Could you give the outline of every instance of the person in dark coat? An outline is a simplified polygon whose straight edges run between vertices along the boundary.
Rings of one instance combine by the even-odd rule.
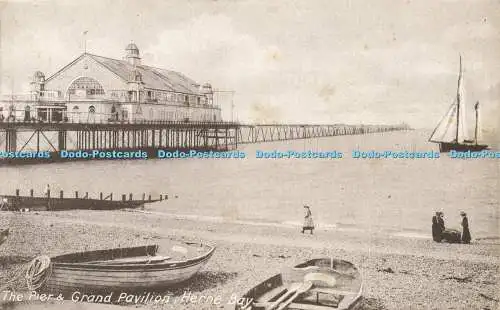
[[[467,244],[469,244],[471,240],[471,237],[469,229],[468,219],[466,213],[463,211],[461,211],[460,214],[462,217],[462,222],[461,224],[463,229],[462,236],[462,243]]]
[[[444,229],[444,222],[440,216],[441,212],[436,212],[435,216],[432,217],[432,234],[433,240],[437,242],[441,242],[442,238],[442,233]]]
[[[444,217],[444,213],[442,212],[438,212],[440,213],[438,219],[438,223],[439,221],[440,228],[442,232],[446,229],[445,226]]]

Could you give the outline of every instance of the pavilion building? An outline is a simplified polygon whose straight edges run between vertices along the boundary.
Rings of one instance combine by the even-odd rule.
[[[140,51],[134,43],[129,43],[125,49],[126,55],[124,60],[113,59],[88,53],[84,53],[48,78],[40,71],[35,72],[31,84],[31,92],[29,96],[1,102],[0,117],[27,120],[83,122],[134,121],[221,121],[221,108],[214,103],[214,92],[210,83],[200,84],[180,73],[173,71],[141,64]]]

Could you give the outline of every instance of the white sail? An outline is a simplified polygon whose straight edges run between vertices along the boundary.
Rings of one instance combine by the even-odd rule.
[[[440,121],[428,141],[440,143],[442,142],[449,143],[464,143],[469,137],[466,122],[465,93],[464,89],[462,65],[461,56],[460,59],[460,68],[458,80],[456,99],[447,112],[441,121]]]
[[[457,105],[456,100],[450,107],[445,115],[438,124],[431,136],[429,141],[438,143],[442,142],[446,142],[450,143],[456,141],[457,131]]]

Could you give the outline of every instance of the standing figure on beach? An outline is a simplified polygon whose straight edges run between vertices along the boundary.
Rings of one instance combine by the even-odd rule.
[[[469,229],[468,220],[466,213],[463,211],[461,211],[460,214],[462,216],[462,220],[461,224],[463,229],[462,236],[462,243],[467,244],[469,244],[471,240],[471,237]]]
[[[47,186],[46,186],[44,194],[45,194],[45,197],[49,197],[50,193],[50,187],[48,183]]]
[[[305,208],[304,225],[303,223],[302,233],[303,233],[307,230],[311,231],[310,232],[310,234],[313,234],[314,226],[313,218],[312,217],[312,213],[309,207],[310,206],[305,205],[304,208]]]
[[[441,217],[441,212],[438,211],[434,214],[436,215],[432,217],[432,234],[433,240],[437,242],[441,242],[442,238],[442,234],[444,230],[444,221]]]

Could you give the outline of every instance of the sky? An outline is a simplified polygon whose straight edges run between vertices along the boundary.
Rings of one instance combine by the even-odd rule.
[[[456,96],[460,53],[463,58],[466,95],[469,115],[476,100],[481,101],[483,125],[489,130],[497,130],[500,119],[500,0],[328,0],[278,1],[237,0],[122,1],[118,0],[48,1],[0,1],[1,31],[0,88],[3,94],[27,92],[34,71],[39,70],[49,76],[80,55],[84,49],[83,31],[88,31],[86,37],[87,50],[93,54],[122,59],[126,45],[132,41],[139,47],[143,63],[181,72],[200,83],[209,82],[217,89],[234,91],[234,117],[243,122],[389,124],[405,122],[416,128],[434,128]],[[225,118],[230,119],[230,101],[227,93],[223,105]]]

